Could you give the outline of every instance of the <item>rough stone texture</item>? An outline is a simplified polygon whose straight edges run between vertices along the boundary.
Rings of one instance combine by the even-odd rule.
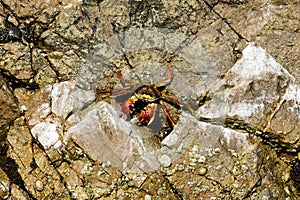
[[[0,95],[0,111],[1,115],[0,122],[0,127],[7,125],[12,121],[19,115],[20,109],[18,106],[18,103],[16,99],[8,87],[3,79],[4,78],[0,76],[0,88],[1,86]]]
[[[46,154],[35,144],[31,135],[28,128],[24,122],[24,117],[15,120],[15,126],[11,127],[10,131],[8,134],[8,140],[9,144],[13,147],[8,154],[15,160],[18,167],[18,170],[27,187],[27,193],[38,199],[42,198],[43,199],[52,194],[56,194],[57,198],[65,196],[67,191],[61,182],[59,176],[49,162],[48,162]],[[37,190],[36,185],[36,181],[42,181],[44,186],[43,190]],[[18,180],[14,180],[13,183],[17,184]],[[9,173],[15,173],[14,171]],[[16,194],[12,194],[13,196]]]
[[[127,173],[143,173],[155,170],[162,170],[177,191],[184,199],[216,197],[216,198],[239,199],[250,197],[254,199],[264,196],[278,198],[285,198],[291,195],[292,187],[289,181],[282,178],[287,172],[287,165],[283,162],[276,158],[276,154],[268,147],[263,146],[258,138],[249,138],[249,134],[245,132],[239,132],[218,126],[198,121],[190,115],[183,113],[180,118],[173,132],[169,135],[159,145],[159,141],[152,140],[151,137],[146,137],[147,131],[142,129],[138,129],[133,125],[123,120],[109,104],[101,102],[87,113],[79,123],[69,129],[72,139],[78,143],[83,149],[88,154],[94,159],[98,160],[102,163],[108,163]],[[167,166],[159,165],[162,157],[168,157],[172,165],[168,164]],[[203,167],[207,169],[207,173],[203,176],[200,171]],[[159,195],[159,193],[149,192],[154,196]],[[135,194],[130,194],[130,198],[136,198]],[[103,129],[103,127],[113,127],[110,129]],[[143,184],[142,189],[147,186]],[[270,191],[266,188],[273,188]],[[287,184],[283,187],[278,185],[282,185]]]
[[[9,197],[9,193],[10,181],[9,179],[3,171],[1,169],[0,174],[1,178],[0,187],[0,198],[5,199]]]
[[[31,130],[31,132],[34,138],[38,140],[45,149],[48,149],[53,146],[61,146],[58,144],[59,135],[57,131],[57,125],[56,125],[52,123],[45,122],[41,122],[41,123],[35,125]]]
[[[77,88],[75,88],[75,84],[70,82],[61,82],[63,83],[54,84],[53,89],[51,93],[52,100],[51,111],[59,117],[63,118],[61,119],[66,119],[66,118],[72,111],[76,111],[89,104],[95,100],[95,94],[91,91],[87,91]],[[61,103],[63,102],[64,104]]]
[[[24,100],[23,105],[25,106],[26,114],[25,112],[26,121],[27,119],[29,125],[32,126],[45,120],[45,119],[51,112],[51,98],[50,94],[52,90],[52,84],[47,86],[31,95],[30,95],[28,99],[24,99],[27,95],[23,93],[19,94],[18,95],[22,102]]]
[[[277,159],[275,153],[271,153],[270,149],[261,145],[258,138],[252,138],[246,133],[238,132],[218,126],[213,125],[200,122],[195,127],[196,120],[182,116],[183,123],[178,125],[174,131],[167,137],[172,137],[178,127],[178,132],[186,135],[182,141],[179,136],[177,142],[170,147],[167,142],[163,141],[164,145],[168,147],[181,152],[181,157],[174,161],[171,167],[166,170],[170,180],[178,190],[184,199],[210,198],[212,197],[224,199],[243,199],[248,198],[255,199],[260,198],[264,195],[270,198],[285,198],[290,195],[291,187],[287,185],[281,178],[286,171],[287,165]],[[201,171],[204,167],[207,171],[203,177]],[[286,184],[285,189],[277,184],[281,185]],[[186,141],[189,141],[189,145],[186,145]],[[271,192],[266,188],[272,188]],[[264,194],[267,189],[268,193]],[[277,175],[279,179],[276,179]]]
[[[300,33],[299,35],[300,17],[299,12],[300,6],[300,2],[296,0],[286,1],[270,0],[272,1],[263,1],[256,0],[252,1],[220,1],[214,8],[221,16],[225,18],[230,25],[240,34],[249,41],[257,42],[256,43],[265,49],[285,68],[287,68],[299,81],[299,59],[296,59],[300,53]]]
[[[100,102],[91,108],[87,108],[89,111],[84,115],[79,123],[70,128],[65,139],[65,143],[67,143],[70,137],[83,148],[83,150],[89,154],[92,158],[104,163],[110,163],[111,165],[120,169],[137,171],[140,169],[144,171],[157,169],[159,166],[158,162],[153,160],[156,156],[154,152],[160,145],[158,139],[153,137],[153,133],[146,130],[142,130],[138,131],[132,124],[119,117],[122,113],[117,113],[108,103]]]
[[[298,130],[299,118],[295,116],[299,116],[297,101],[298,103],[298,90],[295,84],[295,79],[260,47],[256,47],[251,44],[243,50],[243,57],[227,72],[222,80],[216,83],[215,87],[210,90],[207,99],[210,100],[197,110],[197,114],[199,118],[217,119],[222,120],[226,123],[226,118],[236,118],[236,121],[240,120],[257,130],[252,130],[258,134],[263,134],[263,137],[275,138],[277,143],[282,143],[291,148],[297,149],[299,146],[299,134]]]
[[[298,1],[197,0],[183,1],[153,0],[149,1],[131,0],[106,0],[102,1],[86,0],[13,1],[3,0],[0,4],[1,21],[0,40],[0,80],[1,84],[0,97],[0,199],[21,199],[234,199],[299,199],[299,158],[298,154],[299,94],[299,19],[300,7]],[[113,89],[113,93],[123,87],[118,78],[116,71],[121,70],[125,78],[147,84],[154,84],[166,78],[168,61],[173,65],[174,79],[171,85],[167,87],[169,95],[191,105],[196,110],[201,106],[195,115],[183,112],[172,132],[161,143],[148,127],[138,127],[123,119],[119,106],[111,99],[111,104],[102,102],[95,92],[105,89]],[[30,43],[24,37],[12,42],[5,43],[2,34],[34,27],[34,36]],[[56,145],[48,140],[48,131],[36,131],[40,125],[55,125]],[[255,42],[273,57],[268,56],[260,47],[246,47],[249,42]],[[4,18],[8,15],[12,25],[5,27]],[[289,71],[295,78],[288,74],[273,58]],[[172,116],[177,112],[169,106]],[[247,57],[251,53],[258,57]]]
[[[282,103],[280,104],[280,108],[273,117],[271,122],[268,127],[268,131],[279,135],[283,135],[282,138],[283,142],[293,145],[286,145],[289,147],[299,147],[299,133],[298,128],[300,124],[299,119],[299,86],[295,84],[290,84],[286,91],[285,95],[283,97]]]

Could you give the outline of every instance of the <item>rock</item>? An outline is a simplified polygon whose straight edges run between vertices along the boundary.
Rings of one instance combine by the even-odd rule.
[[[32,144],[34,139],[30,133],[30,131],[27,126],[26,128],[26,123],[24,117],[20,117],[20,118],[15,119],[13,127],[12,125],[9,132],[8,131],[7,140],[12,147],[12,151],[13,153],[11,157],[15,158],[18,162],[16,163],[25,168],[20,168],[23,170],[28,171],[31,169],[30,165],[32,161],[33,157],[33,153],[32,151],[31,144]]]
[[[245,38],[250,41],[252,41],[263,47],[267,52],[276,57],[276,60],[294,76],[299,80],[300,75],[297,67],[300,63],[298,56],[300,52],[299,48],[300,44],[299,34],[296,31],[300,25],[299,16],[300,9],[298,0],[285,1],[275,0],[267,2],[257,0],[252,3],[246,0],[234,1],[230,0],[220,1],[216,3],[212,3],[214,8],[222,17],[226,18],[232,27]],[[239,16],[235,14],[239,12]]]
[[[260,144],[259,138],[250,138],[248,133],[232,130],[218,125],[214,125],[198,121],[188,114],[182,114],[179,121],[174,130],[166,139],[162,141],[164,153],[168,152],[168,156],[172,159],[172,165],[167,172],[170,177],[170,181],[178,187],[186,199],[211,197],[230,199],[241,199],[246,198],[249,192],[252,193],[251,197],[260,196],[266,186],[275,189],[269,192],[268,198],[275,196],[282,198],[288,197],[291,193],[287,193],[285,188],[277,185],[284,184],[281,178],[285,172],[287,165],[276,157],[276,155],[271,149]],[[285,185],[290,192],[292,191],[292,187],[290,183]],[[194,177],[188,180],[184,177]],[[280,179],[282,183],[275,181]],[[275,180],[274,176],[280,178]],[[205,160],[200,158],[205,156]]]
[[[0,111],[1,115],[0,122],[0,127],[7,125],[16,118],[20,114],[20,110],[16,99],[13,94],[8,87],[3,79],[2,75],[1,77],[0,75]]]
[[[93,50],[93,54],[90,55],[92,61],[82,65],[79,69],[78,75],[75,77],[77,85],[81,87],[94,88],[105,79],[106,75],[112,73],[110,65],[121,57],[125,50],[131,57],[131,52],[139,51],[149,51],[149,49],[156,49],[160,51],[151,51],[150,53],[136,57],[132,54],[133,59],[131,65],[135,67],[129,70],[125,68],[122,72],[124,79],[139,81],[144,84],[155,84],[164,80],[167,78],[167,64],[168,56],[162,58],[159,52],[169,52],[177,51],[175,58],[172,58],[173,74],[173,78],[172,82],[167,88],[172,92],[174,92],[179,99],[185,99],[188,97],[195,100],[200,94],[205,92],[207,88],[213,85],[218,78],[219,74],[218,68],[216,64],[203,46],[203,38],[200,36],[195,38],[191,38],[187,35],[180,33],[157,28],[132,28],[123,32],[119,35],[115,35],[96,45]],[[124,47],[120,46],[120,43],[124,43]],[[178,62],[181,58],[185,61]],[[122,60],[118,62],[127,62]],[[114,89],[119,86],[119,83]]]
[[[14,98],[9,90],[1,89],[0,122],[1,129],[0,134],[1,141],[0,198],[25,199],[185,199],[299,199],[299,163],[295,164],[290,172],[289,160],[295,159],[298,151],[298,85],[260,49],[249,51],[258,56],[251,61],[241,60],[251,65],[256,71],[244,70],[243,62],[229,73],[225,74],[240,57],[247,41],[255,41],[286,67],[299,80],[299,8],[297,0],[285,1],[238,0],[144,1],[137,0],[121,1],[68,0],[58,4],[55,0],[35,1],[1,1],[0,6],[2,13],[14,12],[8,19],[19,28],[34,27],[34,42],[18,41],[0,44],[0,73],[14,93]],[[183,112],[173,132],[161,142],[155,136],[147,127],[137,127],[123,119],[118,107],[94,101],[94,91],[81,89],[109,89],[120,86],[116,71],[121,69],[125,76],[146,83],[156,83],[165,79],[167,70],[161,59],[173,53],[177,55],[171,62],[174,67],[174,81],[167,89],[171,96],[198,108],[197,97],[203,97],[203,108],[208,109],[211,102],[211,113],[200,110],[196,117]],[[45,131],[54,124],[56,128],[48,129],[60,136],[57,143],[38,142],[38,137],[31,137],[31,128],[37,127],[33,135],[38,136],[37,130],[43,131],[41,138],[47,135]],[[269,63],[262,68],[266,73],[257,73],[257,64]],[[43,182],[43,191],[38,191],[35,186],[38,181]],[[4,14],[0,19],[2,31],[4,27]],[[278,145],[284,152],[275,154]],[[61,145],[60,137],[69,142]]]
[[[206,167],[202,167],[204,168],[199,169],[199,175],[204,176],[207,172],[207,168]]]
[[[144,200],[151,200],[151,196],[149,195],[145,195]]]
[[[159,159],[159,161],[162,167],[169,167],[170,166],[172,162],[170,158],[171,157],[169,157],[166,155],[162,155]]]
[[[218,124],[226,124],[227,117],[236,121],[240,120],[245,124],[252,126],[252,132],[258,134],[262,134],[263,137],[278,138],[277,142],[285,144],[291,148],[298,148],[300,144],[299,139],[299,135],[296,130],[299,125],[298,113],[298,90],[294,83],[295,79],[260,47],[256,47],[255,45],[250,43],[243,51],[243,56],[225,75],[222,81],[217,82],[215,86],[209,90],[208,101],[198,109],[196,117],[210,119],[213,121],[218,119]]]
[[[12,180],[13,183],[19,182],[21,186],[15,187],[20,189],[15,189],[13,196],[17,195],[19,193],[24,195],[26,193],[37,198],[41,195],[47,196],[55,193],[57,197],[66,197],[66,189],[60,181],[59,175],[57,173],[52,164],[51,166],[48,160],[51,154],[46,155],[44,151],[48,149],[41,150],[40,145],[37,145],[37,142],[34,142],[34,137],[32,136],[29,128],[24,117],[20,117],[15,120],[8,133],[7,140],[11,146],[11,150],[6,154],[10,160],[15,160],[15,162],[10,163],[10,168],[14,169],[15,168],[17,172],[20,172],[20,176],[18,180],[16,178],[18,174],[14,174],[16,180]],[[38,135],[41,134],[49,134],[42,131],[47,131],[47,129],[38,129],[42,132],[34,133]],[[43,184],[43,191],[38,191],[37,188],[42,188],[37,186],[41,186],[39,182],[40,180]],[[46,142],[41,144],[47,147],[49,141],[47,138]],[[28,191],[24,191],[24,186],[28,187]],[[24,180],[25,185],[22,185],[22,180]],[[45,136],[41,136],[42,142]],[[13,174],[12,170],[8,173]],[[20,196],[18,199],[22,197]]]
[[[38,180],[35,182],[35,186],[36,190],[40,191],[39,192],[43,191],[44,187],[44,185],[42,181]]]
[[[259,123],[264,118],[263,113],[268,111],[267,108],[277,103],[282,95],[283,96],[288,85],[294,78],[284,69],[260,47],[256,47],[254,44],[250,44],[247,48],[243,50],[243,57],[226,73],[224,78],[216,84],[217,85],[210,90],[209,98],[211,98],[210,102],[199,108],[198,112],[198,116],[210,118],[220,118],[226,116],[239,116],[243,119],[247,119],[252,121],[255,123]]]
[[[71,112],[82,108],[95,100],[95,96],[94,92],[90,91],[83,90],[76,87],[74,83],[65,81],[67,82],[57,83],[59,84],[54,84],[52,92],[51,91],[52,103],[51,108],[52,112],[63,119],[65,119],[68,115]]]
[[[70,137],[86,151],[92,158],[105,163],[110,163],[115,167],[122,169],[127,169],[138,168],[138,166],[143,166],[143,170],[155,168],[159,166],[158,162],[153,160],[154,154],[152,154],[157,145],[158,141],[152,140],[153,134],[144,129],[143,133],[134,125],[119,117],[121,113],[114,110],[112,106],[105,102],[100,102],[86,109],[89,111],[83,112],[81,121],[69,129],[64,139],[65,143],[67,143]],[[149,139],[146,144],[146,139]]]
[[[34,138],[36,138],[41,144],[44,148],[44,149],[48,150],[50,148],[55,146],[56,145],[60,146],[59,143],[60,143],[58,139],[59,139],[59,134],[57,128],[58,125],[53,123],[47,122],[43,122],[36,124],[31,130],[31,132]]]
[[[286,92],[283,96],[275,111],[276,111],[272,116],[272,118],[269,123],[265,130],[270,133],[271,137],[278,137],[280,141],[284,146],[285,148],[287,147],[291,149],[298,149],[300,145],[298,128],[300,128],[300,117],[299,119],[300,112],[300,108],[299,104],[300,100],[300,93],[299,86],[294,83],[291,83],[286,90]]]
[[[44,121],[51,113],[51,99],[50,94],[52,90],[52,85],[48,85],[36,92],[29,98],[25,104],[27,110],[25,114],[27,120],[29,125],[32,126],[36,125],[36,124]]]
[[[276,190],[270,192],[269,197],[276,196],[284,198],[289,196],[285,188],[278,186],[279,183],[269,177],[276,176],[281,180],[287,166],[277,158],[275,153],[268,148],[260,144],[259,138],[250,139],[248,133],[235,131],[221,126],[198,121],[189,114],[183,112],[178,122],[173,131],[162,141],[161,145],[149,146],[153,141],[149,134],[146,127],[138,127],[127,122],[120,117],[121,116],[111,105],[104,102],[99,102],[82,115],[82,120],[68,131],[69,136],[65,138],[65,144],[70,136],[88,155],[102,163],[109,163],[114,167],[134,173],[157,170],[160,169],[160,163],[172,181],[181,192],[187,195],[197,193],[196,191],[205,191],[206,195],[221,198],[246,198],[249,193],[253,193],[253,196],[259,196],[262,191],[265,196],[264,187],[271,187]],[[289,191],[292,191],[290,184],[286,184]],[[227,188],[224,194],[221,188]],[[192,180],[185,177],[193,176]],[[186,198],[192,198],[192,196],[186,196]],[[197,185],[201,181],[201,186]],[[183,168],[179,167],[181,164]]]
[[[8,177],[6,175],[2,170],[1,168],[0,170],[0,180],[1,178],[0,185],[0,198],[3,199],[7,199],[9,195],[9,187],[10,181]]]
[[[51,109],[53,113],[57,114],[56,115],[65,119],[68,114],[73,110],[74,102],[73,98],[71,95],[72,90],[73,92],[74,86],[72,83],[68,82],[63,82],[61,83],[55,84],[51,93],[52,101]]]

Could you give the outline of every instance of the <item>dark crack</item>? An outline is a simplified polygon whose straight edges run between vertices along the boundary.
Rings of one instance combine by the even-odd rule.
[[[22,177],[18,171],[19,166],[13,158],[7,156],[7,152],[9,148],[9,146],[7,142],[7,132],[3,131],[0,131],[0,167],[5,173],[11,182],[15,184],[21,189],[23,190],[23,191],[30,199],[35,200],[37,200],[36,199],[27,188],[25,183]]]
[[[241,39],[243,39],[247,41],[248,42],[250,41],[243,36],[236,30],[235,29],[228,21],[227,19],[223,17],[215,10],[213,5],[212,5],[208,2],[205,0],[201,0],[219,17],[223,22],[224,20],[224,23],[228,25],[231,30]],[[200,0],[196,0],[199,2],[200,4]]]
[[[32,79],[17,79],[15,75],[10,73],[9,71],[4,69],[0,69],[0,75],[4,78],[7,85],[12,88],[12,90],[16,89],[17,88],[25,88],[29,90],[35,90],[40,88],[40,86]]]

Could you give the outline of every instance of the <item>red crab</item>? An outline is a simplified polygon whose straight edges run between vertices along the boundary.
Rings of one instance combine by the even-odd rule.
[[[174,128],[175,123],[170,114],[165,104],[165,102],[171,105],[177,109],[181,109],[183,107],[187,108],[190,110],[192,109],[188,106],[180,102],[176,99],[169,96],[165,93],[165,87],[171,83],[173,79],[173,69],[170,63],[168,61],[168,77],[164,80],[155,84],[151,85],[146,84],[142,84],[136,81],[124,79],[120,71],[117,72],[119,78],[124,88],[120,89],[110,90],[101,90],[100,93],[108,93],[113,96],[124,96],[131,93],[132,95],[126,100],[122,103],[122,110],[126,115],[131,117],[131,121],[140,126],[144,126],[149,125],[153,122],[157,113],[157,105],[159,104],[162,106],[163,110],[171,124]]]

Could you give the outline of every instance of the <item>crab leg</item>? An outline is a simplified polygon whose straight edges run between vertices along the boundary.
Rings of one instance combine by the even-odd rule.
[[[162,99],[166,101],[166,102],[170,104],[176,108],[177,107],[181,108],[184,107],[190,111],[192,113],[194,112],[192,108],[187,104],[183,103],[178,100],[167,95],[163,93],[162,95]]]
[[[170,114],[163,100],[161,100],[159,101],[166,115],[170,121],[173,127],[175,126],[175,123]]]
[[[173,79],[173,68],[171,64],[169,62],[168,64],[168,76],[164,81],[160,82],[159,82],[154,86],[157,87],[161,87],[169,85],[172,81]]]
[[[134,91],[132,91],[132,86],[128,86],[121,89],[105,90],[97,90],[97,94],[110,94],[112,96],[116,97],[125,95],[130,93],[134,93]],[[124,86],[124,84],[139,85],[140,85],[140,83],[136,81],[124,79],[122,74],[120,69],[119,71],[118,69],[117,74],[118,78],[119,78],[122,85]]]
[[[157,108],[157,104],[154,104],[152,109],[153,115],[151,117],[150,122],[149,120],[148,125],[152,123],[154,121],[156,114]]]
[[[126,87],[128,88],[117,89],[109,90],[97,90],[96,93],[99,94],[110,94],[107,96],[119,97],[117,96],[122,96],[127,94],[132,93],[132,91],[130,87]]]
[[[124,79],[122,74],[120,69],[119,71],[118,69],[117,73],[119,80],[120,78],[121,84],[130,84],[134,85],[141,84],[139,82],[132,80]]]

